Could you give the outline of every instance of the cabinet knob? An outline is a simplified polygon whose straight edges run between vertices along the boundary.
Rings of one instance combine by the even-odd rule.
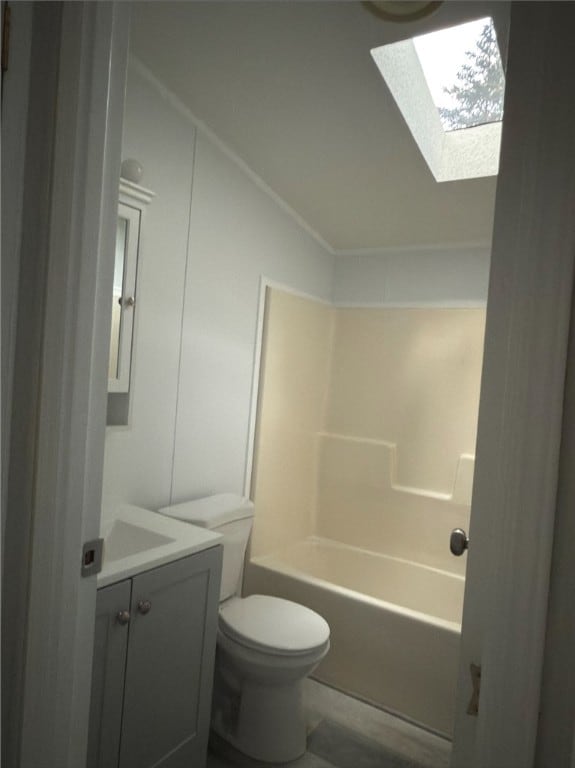
[[[118,303],[122,308],[122,306],[126,307],[130,307],[130,308],[135,306],[136,300],[134,296],[125,297],[121,296],[118,299]]]
[[[151,602],[148,600],[142,600],[138,602],[138,606],[137,606],[139,613],[144,615],[148,613],[151,609]]]
[[[121,610],[117,613],[116,618],[118,623],[122,625],[125,625],[129,623],[130,619],[130,612],[127,610]]]

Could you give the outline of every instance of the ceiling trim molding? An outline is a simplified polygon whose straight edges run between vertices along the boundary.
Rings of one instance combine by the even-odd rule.
[[[441,252],[441,253],[463,251],[474,251],[483,252],[491,250],[491,240],[476,240],[478,241],[448,242],[441,242],[429,244],[406,244],[394,246],[387,246],[370,248],[350,249],[336,249],[332,251],[334,255],[340,257],[361,257],[398,255],[408,253],[423,253],[428,252],[432,253]]]
[[[143,61],[131,53],[128,65],[150,85],[159,92],[161,96],[165,100],[211,142],[238,167],[242,170],[254,184],[266,194],[303,230],[313,239],[331,256],[336,253],[333,247],[299,214],[262,179],[251,167],[202,120],[196,117],[193,113],[148,67]]]
[[[331,303],[332,307],[344,309],[412,309],[416,310],[425,309],[440,309],[444,310],[459,309],[485,309],[487,304],[487,299],[466,300],[464,299],[459,300],[455,299],[436,299],[438,300],[425,299],[409,301],[387,301],[383,299],[380,301],[364,302],[356,301],[336,300]]]

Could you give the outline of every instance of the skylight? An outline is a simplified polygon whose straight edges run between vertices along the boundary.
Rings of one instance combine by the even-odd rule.
[[[433,175],[439,182],[497,175],[503,110],[504,75],[492,19],[487,17],[447,29],[372,49],[371,53]]]
[[[501,120],[503,116],[504,75],[492,19],[487,17],[475,21],[413,38],[413,43],[423,70],[433,101],[438,111],[443,128],[447,131],[462,129]]]

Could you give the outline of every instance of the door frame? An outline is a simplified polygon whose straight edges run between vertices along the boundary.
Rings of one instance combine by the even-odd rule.
[[[573,166],[575,126],[575,101],[569,75],[575,67],[575,54],[566,32],[575,22],[574,3],[521,3],[512,4],[504,124],[496,203],[472,508],[452,767],[457,768],[527,768],[534,763],[537,734],[558,476],[575,252],[575,174]],[[482,666],[478,717],[466,713],[472,690],[469,664]]]
[[[29,585],[23,657],[22,702],[14,727],[17,746],[15,759],[21,768],[76,768],[85,764],[86,755],[96,591],[96,578],[80,576],[82,544],[99,536],[107,389],[107,359],[119,177],[129,24],[129,3],[57,3],[45,12],[60,15],[60,22],[47,42],[57,59],[57,74],[54,142],[45,149],[49,191],[42,204],[49,220],[44,231],[46,269],[40,305],[29,305],[21,287],[19,313],[35,319],[40,339],[37,362],[19,369],[38,399],[16,415],[18,428],[33,436],[24,471],[28,473],[28,487],[12,495],[8,516],[26,516],[31,531],[22,544],[22,560],[15,578]]]
[[[96,579],[79,579],[81,542],[98,534],[104,441],[109,311],[113,269],[113,248],[128,30],[127,3],[63,3],[63,25],[52,216],[43,349],[42,392],[38,430],[24,708],[22,768],[53,766],[79,768],[85,758]],[[491,426],[480,416],[479,448],[490,436],[495,456],[506,458],[495,484],[490,476],[488,456],[482,455],[473,506],[483,509],[495,494],[496,508],[506,510],[497,547],[486,547],[473,523],[469,568],[488,552],[493,569],[490,589],[503,586],[496,606],[487,606],[482,705],[469,740],[478,766],[503,764],[496,756],[514,753],[525,758],[504,765],[532,765],[532,738],[525,738],[538,708],[548,572],[560,436],[560,403],[571,298],[572,256],[560,242],[550,276],[544,225],[531,240],[518,228],[535,201],[521,192],[521,217],[506,225],[501,208],[505,177],[508,196],[525,182],[528,190],[548,153],[535,135],[529,143],[531,155],[504,138],[511,130],[504,128],[503,149],[488,314],[487,360],[482,391],[483,414],[492,410]],[[511,46],[540,50],[541,14],[552,27],[557,10],[525,2],[513,10]],[[534,403],[553,402],[551,414],[536,412],[542,438],[535,459],[522,425],[532,421]],[[508,105],[526,98],[521,68],[532,64],[524,57],[508,71]],[[554,341],[552,352],[525,348],[528,338],[542,338],[542,327]],[[551,361],[547,376],[525,377],[535,359]],[[542,454],[547,457],[544,474],[532,499],[534,467]],[[514,379],[526,383],[527,393],[515,403],[509,400]],[[543,278],[553,298],[542,305],[537,280]],[[544,518],[534,531],[524,524],[524,502],[532,520]],[[536,93],[540,97],[547,70],[542,66],[537,73]],[[559,184],[552,197],[562,211],[564,187]],[[507,579],[519,564],[525,577],[518,582]],[[527,654],[518,653],[515,643],[526,635]],[[468,687],[461,685],[458,708],[468,697]],[[518,710],[515,682],[526,697]],[[544,121],[537,120],[532,134],[545,130]],[[524,565],[537,562],[536,579]],[[521,609],[507,612],[518,596]],[[505,324],[506,335],[498,337],[499,322]],[[521,479],[522,494],[510,492]],[[45,690],[50,690],[50,707],[45,707]],[[503,403],[496,387],[504,385]],[[494,641],[502,634],[503,646]],[[485,492],[491,482],[494,494]]]

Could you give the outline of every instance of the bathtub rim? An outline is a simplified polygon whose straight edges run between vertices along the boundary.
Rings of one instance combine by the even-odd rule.
[[[283,563],[278,567],[274,557],[278,557],[279,551],[268,554],[249,558],[247,568],[254,567],[273,572],[277,572],[303,583],[307,583],[319,588],[331,591],[375,608],[387,610],[413,620],[429,624],[456,635],[461,636],[461,622],[451,621],[388,601],[368,595],[348,587],[344,587],[326,579],[314,576],[299,568]],[[311,536],[294,544],[307,543],[317,544],[327,542],[329,547],[345,549],[352,549],[358,552],[399,562],[441,574],[459,581],[465,582],[465,577],[451,572],[418,563],[408,560],[344,544],[333,540],[315,536]]]

